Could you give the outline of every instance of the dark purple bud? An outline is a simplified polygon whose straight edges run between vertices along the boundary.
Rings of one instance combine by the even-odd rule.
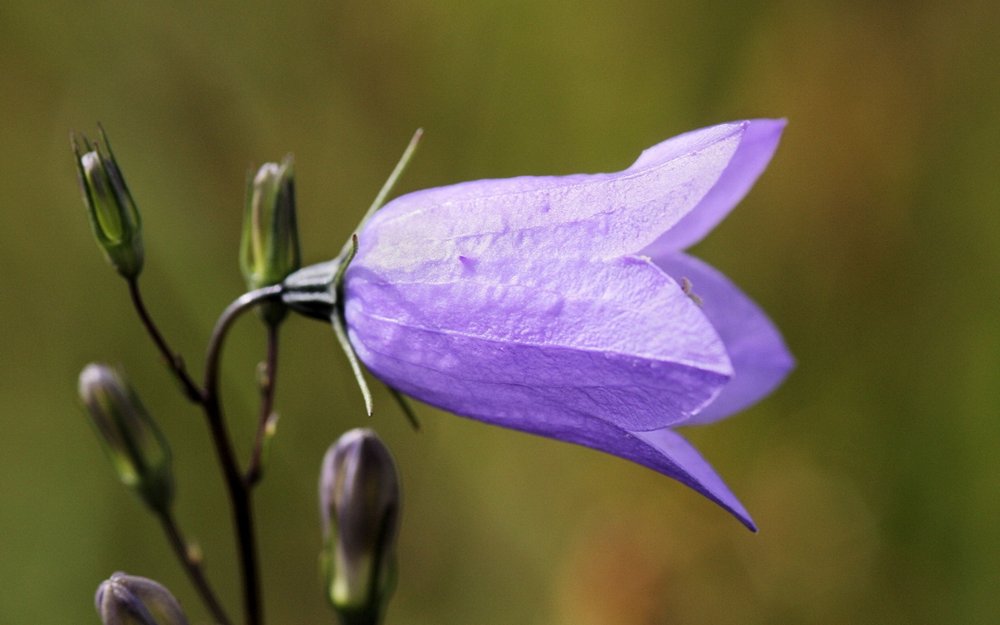
[[[173,483],[171,469],[171,454],[167,442],[131,387],[120,373],[107,365],[92,363],[85,367],[79,376],[79,394],[87,409],[100,441],[120,480],[140,496],[153,510],[164,511],[169,507],[173,497]]]
[[[399,521],[400,495],[399,480],[395,464],[389,451],[373,431],[368,429],[355,429],[346,433],[329,449],[324,458],[320,478],[320,501],[324,540],[322,559],[328,599],[345,625],[375,625],[380,622],[382,613],[395,584],[395,544]]]
[[[104,625],[189,625],[187,620],[178,602],[166,588],[153,580],[116,571],[108,580],[101,583],[95,596],[95,607]]]

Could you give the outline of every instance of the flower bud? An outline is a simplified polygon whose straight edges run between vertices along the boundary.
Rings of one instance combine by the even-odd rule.
[[[171,470],[171,455],[167,442],[131,387],[121,375],[109,366],[91,363],[85,367],[79,376],[79,393],[88,411],[105,451],[121,481],[136,492],[144,502],[157,512],[168,510],[173,494],[173,484]]]
[[[73,144],[84,201],[88,209],[91,225],[96,239],[108,260],[124,278],[134,280],[141,272],[144,258],[140,216],[112,152],[107,138],[101,128],[102,145],[96,142],[92,143],[84,136],[73,136]]]
[[[108,580],[101,583],[95,596],[95,607],[104,625],[188,625],[187,620],[178,602],[166,588],[153,580],[116,571]]]
[[[399,481],[394,461],[388,450],[374,432],[368,429],[355,429],[346,433],[329,449],[324,458],[320,478],[320,499],[324,538],[322,560],[328,599],[344,625],[377,625],[395,584],[395,542],[398,529],[400,498]]]
[[[300,257],[296,215],[292,156],[287,156],[280,165],[276,163],[267,163],[261,166],[249,186],[242,233],[240,252],[240,266],[248,288],[252,290],[280,283],[291,273],[300,268]],[[272,323],[282,320],[285,313],[284,306],[272,303],[261,308],[264,319]]]

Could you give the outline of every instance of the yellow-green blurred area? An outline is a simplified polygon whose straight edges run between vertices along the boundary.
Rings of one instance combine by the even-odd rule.
[[[1000,176],[1000,5],[994,1],[926,2],[523,1],[395,0],[304,2],[8,2],[0,6],[1,230],[0,261],[3,434],[0,438],[0,623],[98,623],[91,600],[98,583],[116,570],[152,577],[172,588],[196,624],[209,621],[150,514],[116,482],[75,397],[76,374],[92,359],[123,365],[175,450],[179,518],[203,550],[207,571],[235,613],[239,596],[227,502],[202,417],[181,396],[132,312],[124,284],[104,262],[89,233],[69,146],[69,131],[106,127],[144,220],[147,261],[142,283],[155,318],[196,375],[214,318],[243,288],[236,260],[246,175],[252,166],[295,153],[300,228],[307,263],[334,256],[391,169],[415,127],[426,129],[425,140],[399,191],[487,177],[621,170],[648,146],[685,130],[748,116],[788,117],[789,126],[774,161],[749,196],[694,253],[726,272],[771,314],[797,357],[798,367],[778,393],[736,418],[688,433],[753,514],[761,530],[755,536],[715,506],[660,474],[594,451],[512,432],[420,407],[424,428],[416,434],[381,389],[370,421],[328,326],[295,316],[283,326],[277,406],[282,418],[256,503],[268,623],[333,623],[319,583],[316,475],[325,447],[347,428],[368,424],[379,431],[400,461],[405,497],[398,584],[387,625],[635,625],[668,624],[987,623],[1000,617]],[[265,349],[261,324],[250,316],[237,326],[225,358],[224,389],[230,423],[245,457],[257,407],[254,370]]]

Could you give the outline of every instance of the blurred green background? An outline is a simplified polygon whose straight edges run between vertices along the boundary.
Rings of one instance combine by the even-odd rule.
[[[619,170],[650,145],[685,130],[747,116],[785,116],[790,124],[771,168],[733,215],[694,251],[743,286],[776,319],[800,364],[778,393],[736,419],[688,433],[750,509],[762,531],[754,536],[710,503],[658,474],[596,452],[483,425],[421,407],[425,429],[415,435],[382,393],[374,423],[400,460],[406,497],[400,556],[401,578],[387,624],[546,624],[981,623],[1000,618],[1000,307],[994,290],[1000,282],[1000,4],[990,0],[955,2],[492,1],[246,2],[7,2],[0,6],[0,173],[8,207],[0,213],[0,325],[4,357],[0,388],[5,409],[0,453],[0,623],[96,623],[91,596],[99,581],[119,569],[156,578],[172,588],[198,623],[207,619],[149,515],[116,483],[75,398],[76,375],[88,360],[122,363],[175,445],[181,521],[205,549],[209,573],[233,607],[238,598],[227,509],[203,421],[176,391],[130,310],[124,285],[106,266],[89,234],[68,142],[69,131],[106,126],[144,217],[148,264],[142,281],[155,316],[196,373],[213,319],[243,287],[236,261],[246,170],[294,152],[305,260],[319,262],[335,254],[418,125],[428,133],[401,191],[484,177]],[[369,424],[329,328],[297,317],[285,325],[279,386],[280,433],[257,502],[269,623],[333,623],[320,594],[315,478],[324,447],[348,427]],[[255,402],[252,371],[264,348],[260,325],[251,318],[237,327],[223,372],[229,413],[241,445],[247,444]]]

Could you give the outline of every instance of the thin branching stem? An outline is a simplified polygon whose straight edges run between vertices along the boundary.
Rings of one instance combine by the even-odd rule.
[[[267,354],[260,383],[261,401],[253,449],[244,477],[247,488],[253,488],[259,481],[262,475],[262,458],[267,429],[273,411],[276,383],[279,340],[279,323],[266,323],[267,331]]]
[[[145,328],[173,373],[180,382],[187,397],[202,407],[208,424],[231,504],[233,521],[236,529],[242,583],[245,620],[247,625],[262,625],[263,617],[252,510],[251,483],[244,479],[237,462],[230,436],[225,423],[219,391],[219,376],[224,339],[233,323],[243,312],[265,301],[279,297],[282,291],[282,285],[275,285],[246,293],[229,305],[218,320],[212,334],[206,356],[204,383],[200,387],[188,373],[181,357],[171,349],[146,308],[136,280],[129,280],[129,290],[134,306]],[[161,521],[171,545],[215,619],[223,625],[232,625],[211,590],[198,562],[192,559],[175,523],[170,515],[162,514]],[[277,337],[269,335],[268,369],[267,374],[268,388],[263,399],[267,405],[263,408],[269,415],[273,401],[273,377],[276,369]]]
[[[201,567],[201,560],[192,554],[188,544],[182,535],[176,520],[171,512],[167,510],[158,514],[161,525],[173,550],[180,561],[192,584],[211,613],[215,621],[221,625],[231,625],[231,621],[216,596]]]
[[[210,340],[206,358],[203,405],[216,451],[223,473],[231,503],[233,519],[237,534],[237,542],[242,580],[245,621],[247,625],[261,625],[263,618],[252,508],[251,490],[243,479],[225,422],[219,394],[219,378],[222,348],[226,336],[234,321],[244,312],[262,302],[280,296],[282,285],[275,285],[246,293],[229,305],[217,321]]]
[[[135,309],[140,318],[143,325],[170,369],[181,384],[188,399],[195,403],[202,403],[203,399],[202,390],[188,373],[183,360],[180,355],[171,349],[146,308],[138,283],[137,279],[128,280],[129,293]]]

